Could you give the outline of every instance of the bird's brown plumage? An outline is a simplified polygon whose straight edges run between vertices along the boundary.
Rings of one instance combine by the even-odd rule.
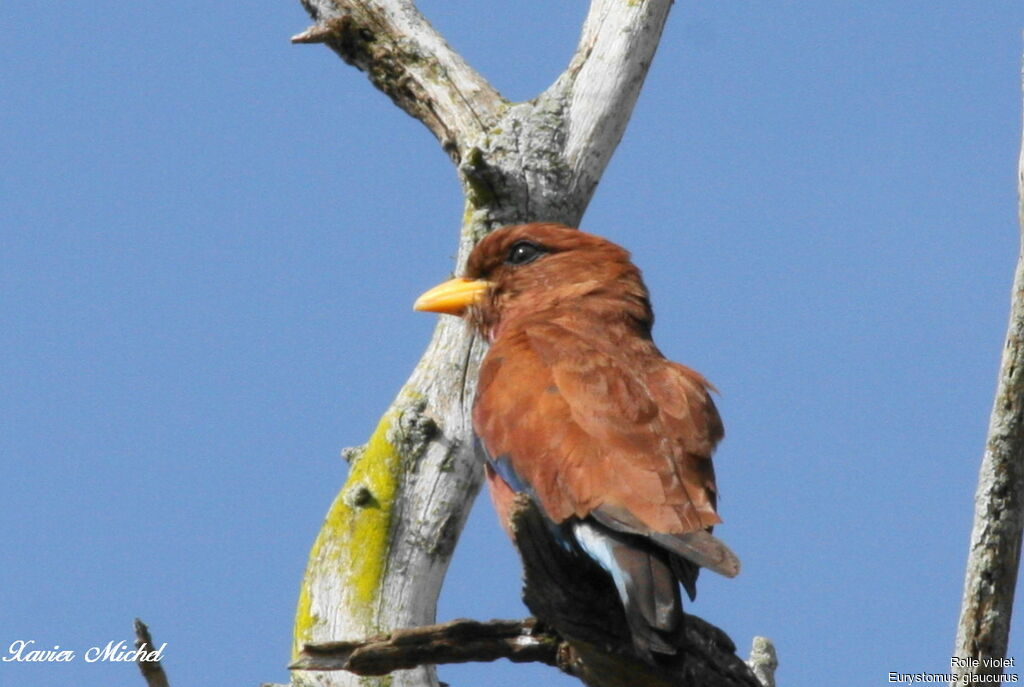
[[[739,563],[726,546],[708,533],[720,520],[716,510],[716,490],[711,454],[724,432],[706,380],[699,373],[664,358],[651,339],[653,315],[641,275],[624,249],[602,238],[557,224],[537,223],[499,229],[481,241],[469,258],[465,276],[424,295],[416,307],[462,315],[492,343],[481,367],[473,413],[473,427],[488,457],[488,476],[500,518],[515,492],[527,491],[552,523],[567,532],[616,579],[639,652],[674,653],[668,637],[679,625],[681,610],[675,577],[693,594],[698,564],[733,576]],[[452,300],[446,288],[462,294]]]
[[[490,456],[506,456],[515,472],[531,485],[549,517],[559,523],[572,516],[583,518],[597,509],[637,530],[675,534],[690,532],[721,522],[715,511],[715,487],[711,453],[724,432],[706,381],[699,373],[665,359],[649,337],[653,317],[641,276],[623,249],[598,237],[551,223],[506,228],[487,237],[472,254],[465,276],[494,283],[486,298],[469,312],[470,321],[493,342],[480,371],[473,423]],[[550,251],[528,265],[516,266],[504,264],[510,247],[520,241],[531,241]]]

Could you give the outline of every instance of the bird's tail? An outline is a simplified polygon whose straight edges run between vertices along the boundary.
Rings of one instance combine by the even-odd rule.
[[[732,578],[739,573],[740,561],[724,542],[703,530],[678,535],[630,533],[608,527],[606,523],[588,519],[574,523],[572,531],[580,547],[610,574],[621,599],[636,651],[649,661],[656,655],[675,655],[678,650],[679,633],[683,618],[682,603],[677,581],[683,585],[692,601],[696,594],[696,578],[701,566]]]
[[[585,521],[574,524],[573,533],[581,548],[610,574],[622,602],[635,649],[639,655],[652,662],[655,654],[672,655],[678,652],[676,636],[682,621],[682,605],[676,576],[669,562],[669,556],[638,536],[613,531],[595,523]]]

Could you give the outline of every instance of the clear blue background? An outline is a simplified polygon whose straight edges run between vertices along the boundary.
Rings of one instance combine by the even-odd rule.
[[[131,619],[140,615],[167,647],[165,664],[173,686],[285,682],[293,613],[306,555],[345,472],[339,449],[362,442],[420,357],[435,317],[410,311],[414,297],[449,273],[462,207],[454,170],[431,136],[322,46],[290,46],[287,38],[309,24],[298,2],[223,4],[187,1],[174,3],[4,3],[0,9],[0,201],[2,316],[0,327],[0,509],[5,555],[0,570],[0,655],[17,638],[78,650],[131,636]],[[657,340],[667,354],[702,371],[719,387],[728,436],[717,456],[725,538],[744,560],[744,573],[732,582],[705,575],[693,610],[729,631],[745,655],[753,634],[769,635],[778,644],[780,686],[885,684],[888,672],[946,671],[953,643],[976,480],[996,378],[1017,244],[1015,179],[1021,120],[1020,71],[1024,7],[1018,2],[676,3],[635,114],[582,225],[630,247],[654,295]],[[509,98],[528,99],[547,86],[569,59],[586,8],[583,1],[430,2],[420,6],[463,54]],[[521,617],[518,562],[481,498],[459,546],[439,617]],[[20,687],[142,685],[133,665],[0,663],[0,684]],[[495,664],[441,669],[453,686],[577,685],[548,668]],[[1010,652],[1024,662],[1020,616]]]

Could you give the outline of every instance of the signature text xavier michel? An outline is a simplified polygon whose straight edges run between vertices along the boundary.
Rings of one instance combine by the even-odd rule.
[[[159,648],[155,649],[146,644],[139,648],[134,648],[125,640],[107,642],[105,646],[90,647],[83,652],[82,657],[87,663],[102,662],[153,662],[161,660],[167,643],[163,643]],[[16,640],[10,644],[6,655],[0,659],[4,662],[72,662],[78,658],[77,652],[69,649],[61,649],[59,645],[48,648],[37,648],[35,640]]]

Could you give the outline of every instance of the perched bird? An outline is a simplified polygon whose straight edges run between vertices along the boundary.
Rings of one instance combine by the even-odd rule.
[[[694,599],[698,565],[731,577],[739,572],[739,559],[709,531],[718,522],[712,453],[724,430],[710,394],[711,386],[699,373],[666,359],[652,341],[653,314],[644,284],[627,251],[606,239],[558,224],[536,223],[498,229],[481,241],[470,255],[464,277],[452,279],[422,294],[414,309],[463,316],[491,345],[482,363],[473,410],[473,426],[484,455],[487,480],[503,525],[508,532],[507,511],[516,493],[527,493],[550,523],[551,534],[565,548],[592,559],[609,574],[620,597],[636,651],[643,657],[676,654],[674,640],[683,618],[679,582]]]

